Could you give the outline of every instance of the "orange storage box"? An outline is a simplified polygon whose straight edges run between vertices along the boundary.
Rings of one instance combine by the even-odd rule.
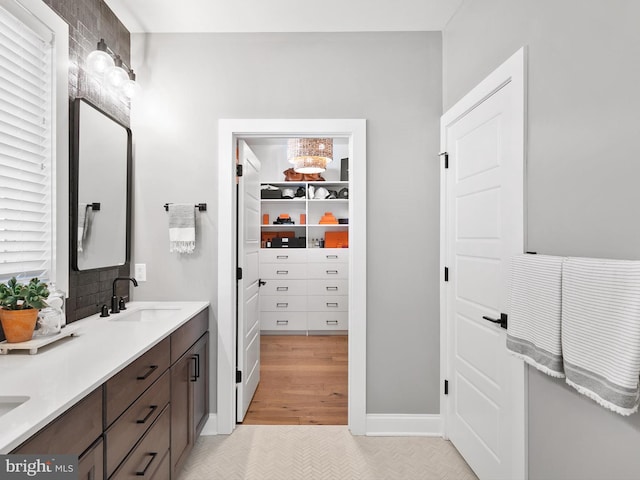
[[[325,232],[325,241],[324,248],[348,248],[349,239],[348,238],[348,231],[338,231],[336,232]]]

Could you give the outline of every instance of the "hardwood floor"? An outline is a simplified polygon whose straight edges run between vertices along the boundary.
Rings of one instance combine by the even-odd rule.
[[[243,422],[246,425],[347,425],[348,349],[347,336],[266,336],[261,336],[261,378],[255,395]]]

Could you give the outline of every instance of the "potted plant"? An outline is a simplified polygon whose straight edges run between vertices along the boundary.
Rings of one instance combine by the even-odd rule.
[[[27,341],[32,338],[36,323],[39,309],[47,306],[45,299],[50,295],[46,285],[37,278],[33,278],[26,284],[19,283],[14,276],[8,282],[0,284],[0,320],[7,342],[14,343]]]

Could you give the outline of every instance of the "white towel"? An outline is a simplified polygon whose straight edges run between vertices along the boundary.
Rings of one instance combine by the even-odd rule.
[[[77,243],[77,250],[79,253],[83,252],[84,242],[88,236],[90,231],[92,218],[93,214],[92,204],[83,203],[79,203],[78,208],[78,220]]]
[[[195,248],[195,208],[194,204],[168,204],[169,218],[169,229],[170,253],[179,253],[192,254]]]
[[[513,257],[511,263],[511,280],[509,296],[510,303],[507,338],[507,349],[514,355],[548,375],[559,378],[564,378],[561,342],[561,277],[562,257],[528,254]]]
[[[631,261],[577,258],[566,258],[563,267],[563,303],[562,333],[563,353],[567,383],[605,407],[622,415],[630,415],[638,410],[640,363],[640,261]]]

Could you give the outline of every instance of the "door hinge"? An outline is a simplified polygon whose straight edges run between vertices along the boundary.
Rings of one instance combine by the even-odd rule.
[[[448,267],[444,267],[444,281],[447,282],[449,281],[449,271]]]
[[[443,152],[439,153],[439,156],[443,156],[444,158],[444,168],[447,169],[449,168],[449,159],[448,152]]]
[[[449,389],[449,384],[448,380],[444,380],[444,394],[447,395],[448,395]]]
[[[236,176],[241,177],[243,176],[243,165],[239,164],[237,164],[236,167]]]
[[[238,267],[237,270],[237,280],[241,280],[242,278],[243,272],[241,267]]]
[[[238,370],[236,370],[236,383],[242,383],[242,371]]]

